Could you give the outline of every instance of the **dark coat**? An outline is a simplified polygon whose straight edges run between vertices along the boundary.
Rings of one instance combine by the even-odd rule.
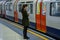
[[[28,15],[26,10],[22,10],[22,25],[25,26],[29,26],[29,22]]]

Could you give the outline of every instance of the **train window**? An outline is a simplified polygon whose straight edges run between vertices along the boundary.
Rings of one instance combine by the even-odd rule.
[[[9,5],[9,11],[11,11],[11,5]]]
[[[6,6],[6,10],[9,10],[9,8],[7,4]]]
[[[33,4],[30,4],[30,12],[32,15],[33,11]]]
[[[6,10],[12,11],[12,5],[11,4],[7,4],[6,6]]]
[[[45,15],[46,13],[46,3],[43,3],[42,8],[42,15]]]
[[[33,1],[28,1],[26,2],[28,6],[27,12],[32,14],[33,12]]]
[[[20,2],[18,6],[19,13],[20,11],[21,13],[22,6],[25,2]]]
[[[56,16],[60,17],[60,2],[54,2],[50,3],[50,16]]]
[[[10,3],[9,8],[9,9],[11,12],[13,8],[12,7],[12,3]]]
[[[26,4],[28,5],[27,12],[31,14],[33,13],[33,4]]]
[[[32,14],[33,12],[33,4],[27,4],[28,6],[27,12]],[[20,13],[21,11],[21,9],[23,4],[19,4],[18,6],[19,10]]]
[[[22,4],[19,4],[18,9],[19,7],[19,12],[21,12],[22,6]]]

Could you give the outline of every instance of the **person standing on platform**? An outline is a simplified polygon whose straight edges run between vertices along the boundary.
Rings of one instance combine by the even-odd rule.
[[[24,26],[23,35],[24,39],[29,39],[29,37],[27,35],[27,29],[29,26],[29,17],[28,19],[29,14],[27,12],[27,4],[24,4],[22,7],[22,12],[21,10],[22,14],[22,25]]]

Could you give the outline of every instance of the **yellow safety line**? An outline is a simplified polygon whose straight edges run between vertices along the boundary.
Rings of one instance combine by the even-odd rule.
[[[35,33],[36,32],[30,31],[32,30],[27,30],[28,32],[32,34],[41,38],[44,40],[48,40],[49,39],[45,37]],[[23,27],[19,27],[21,26],[17,24],[12,22],[12,24],[10,21],[4,20],[11,24],[21,29],[23,29]]]

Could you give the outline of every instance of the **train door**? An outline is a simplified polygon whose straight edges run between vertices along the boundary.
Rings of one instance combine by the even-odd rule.
[[[36,26],[37,30],[44,32],[46,32],[46,8],[43,6],[45,6],[41,0],[38,0],[37,3],[37,9],[36,20]]]
[[[14,21],[17,22],[18,22],[18,14],[17,5],[19,0],[15,0],[13,4],[14,6]]]
[[[10,20],[14,21],[14,15],[13,6],[11,2],[7,2],[6,5],[6,18],[10,19]]]
[[[46,2],[43,2],[42,5],[42,9],[41,18],[41,22],[42,32],[46,32]]]

